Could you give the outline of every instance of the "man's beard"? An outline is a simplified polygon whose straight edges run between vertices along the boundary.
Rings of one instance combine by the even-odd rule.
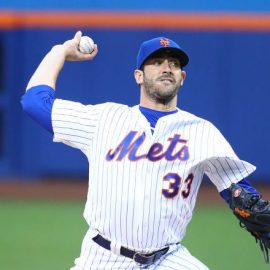
[[[145,75],[144,78],[144,89],[147,96],[153,101],[157,103],[164,104],[164,105],[169,103],[177,94],[179,90],[180,84],[180,80],[176,81],[173,77],[169,76],[161,76],[155,80],[160,82],[158,83],[154,83],[156,82],[152,79],[148,79]],[[165,85],[161,85],[163,84],[158,80],[165,79],[167,78],[173,81],[172,82],[169,86]]]

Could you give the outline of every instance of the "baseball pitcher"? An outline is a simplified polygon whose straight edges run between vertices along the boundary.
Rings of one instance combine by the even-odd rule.
[[[191,254],[181,243],[192,216],[198,191],[204,174],[208,176],[241,223],[259,242],[266,259],[268,262],[269,235],[269,202],[262,199],[260,194],[244,179],[254,171],[255,167],[246,161],[240,160],[218,129],[211,123],[177,107],[177,98],[179,89],[183,84],[186,77],[185,67],[189,61],[188,55],[179,45],[169,38],[159,37],[143,42],[138,52],[134,76],[140,92],[140,104],[132,107],[111,102],[100,104],[84,105],[80,103],[55,98],[56,81],[65,61],[77,61],[92,60],[98,53],[97,44],[90,51],[79,51],[82,34],[79,30],[74,38],[52,48],[44,58],[32,76],[21,102],[24,110],[41,125],[54,135],[54,140],[81,150],[89,161],[89,188],[84,214],[89,227],[82,244],[80,256],[76,260],[72,270],[141,269],[204,270],[209,269]]]

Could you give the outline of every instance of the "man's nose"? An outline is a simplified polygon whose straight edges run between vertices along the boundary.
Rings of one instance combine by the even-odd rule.
[[[168,60],[164,60],[162,63],[162,65],[163,71],[167,72],[171,72],[171,66],[169,61]]]

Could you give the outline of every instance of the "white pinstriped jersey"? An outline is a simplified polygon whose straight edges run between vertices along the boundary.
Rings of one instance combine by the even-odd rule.
[[[142,252],[151,252],[170,244],[178,243],[184,237],[187,225],[191,219],[196,200],[198,190],[205,172],[219,191],[228,188],[232,182],[238,182],[255,170],[254,166],[238,158],[231,147],[218,130],[209,122],[179,109],[177,113],[162,117],[158,120],[153,135],[149,123],[139,110],[139,106],[129,107],[121,104],[109,103],[94,105],[83,105],[79,103],[57,99],[54,103],[52,117],[55,142],[61,142],[81,150],[87,157],[89,161],[89,187],[84,216],[90,227],[114,243]]]

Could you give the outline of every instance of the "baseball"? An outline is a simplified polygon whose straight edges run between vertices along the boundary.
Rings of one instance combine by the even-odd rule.
[[[80,42],[78,46],[78,49],[81,53],[85,54],[89,54],[93,52],[94,48],[94,42],[90,37],[86,36],[82,36]]]

